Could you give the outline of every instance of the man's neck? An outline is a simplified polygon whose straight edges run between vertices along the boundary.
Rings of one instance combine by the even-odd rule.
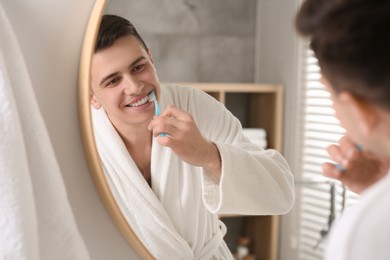
[[[151,177],[150,166],[151,160],[152,138],[152,132],[147,129],[147,125],[143,126],[139,125],[138,127],[124,127],[117,130],[123,141],[128,151],[139,170],[147,181],[150,186],[151,184]]]

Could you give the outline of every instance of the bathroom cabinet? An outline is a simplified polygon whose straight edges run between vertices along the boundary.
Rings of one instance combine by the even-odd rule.
[[[225,105],[235,116],[239,118],[244,128],[262,128],[266,130],[267,148],[271,148],[282,152],[282,129],[283,107],[283,89],[281,85],[239,83],[180,83],[184,85],[196,87],[204,91]],[[279,249],[279,228],[280,222],[278,216],[220,216],[222,221],[228,226],[228,232],[225,239],[230,249],[235,253],[237,235],[249,237],[251,242],[250,245],[250,252],[255,255],[257,260],[277,260]],[[229,230],[236,234],[229,237]]]

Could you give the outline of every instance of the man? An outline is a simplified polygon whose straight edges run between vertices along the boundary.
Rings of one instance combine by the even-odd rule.
[[[151,52],[130,22],[118,16],[107,15],[102,18],[95,53],[92,59],[91,80],[93,95],[92,99],[94,127],[97,145],[109,184],[118,203],[127,220],[139,238],[157,259],[233,259],[223,239],[226,229],[217,214],[254,214],[259,215],[282,214],[289,211],[293,202],[293,179],[287,163],[279,153],[273,150],[264,150],[252,144],[243,135],[240,123],[224,106],[202,91],[193,88],[172,86],[160,86]],[[152,92],[156,93],[163,114],[155,117],[155,103],[151,101]]]
[[[342,178],[342,172],[328,173],[345,181],[355,174],[357,179],[353,180],[349,179],[352,184],[363,183],[363,185],[353,185],[362,191],[360,201],[357,206],[345,213],[332,230],[329,239],[329,243],[326,253],[326,259],[333,260],[365,260],[370,259],[381,260],[390,259],[390,248],[388,244],[390,237],[390,175],[376,177],[382,166],[373,169],[374,176],[371,180],[358,171],[354,173],[350,171],[348,160],[354,159],[356,151],[353,144],[360,144],[363,149],[387,162],[390,161],[390,61],[390,36],[389,32],[390,22],[390,2],[386,0],[307,0],[303,5],[297,16],[297,27],[299,32],[304,35],[310,37],[312,49],[318,59],[321,70],[323,82],[326,88],[330,92],[336,115],[347,132],[347,138],[339,151],[330,148],[332,154],[340,164],[346,159],[345,165],[349,177]],[[333,170],[327,165],[328,170]]]

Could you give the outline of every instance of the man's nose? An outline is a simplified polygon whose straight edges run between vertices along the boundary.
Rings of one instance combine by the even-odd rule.
[[[144,88],[144,84],[135,78],[130,76],[126,76],[128,77],[125,77],[124,86],[124,93],[128,95],[136,95],[141,93],[143,88]]]

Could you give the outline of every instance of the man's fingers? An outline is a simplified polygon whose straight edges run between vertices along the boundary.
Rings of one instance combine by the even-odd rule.
[[[324,175],[324,176],[335,179],[339,179],[342,178],[342,171],[339,170],[334,164],[330,163],[324,163],[322,167],[322,168]]]
[[[333,144],[328,147],[327,150],[332,160],[336,161],[337,162],[341,163],[344,159],[342,152],[339,146]]]
[[[340,142],[340,147],[343,157],[347,159],[348,160],[354,159],[358,157],[362,147],[358,146],[348,139],[348,137],[344,136],[340,139],[339,144]]]
[[[175,105],[169,105],[164,111],[161,115],[162,116],[171,117],[180,118],[187,113],[174,106]]]

